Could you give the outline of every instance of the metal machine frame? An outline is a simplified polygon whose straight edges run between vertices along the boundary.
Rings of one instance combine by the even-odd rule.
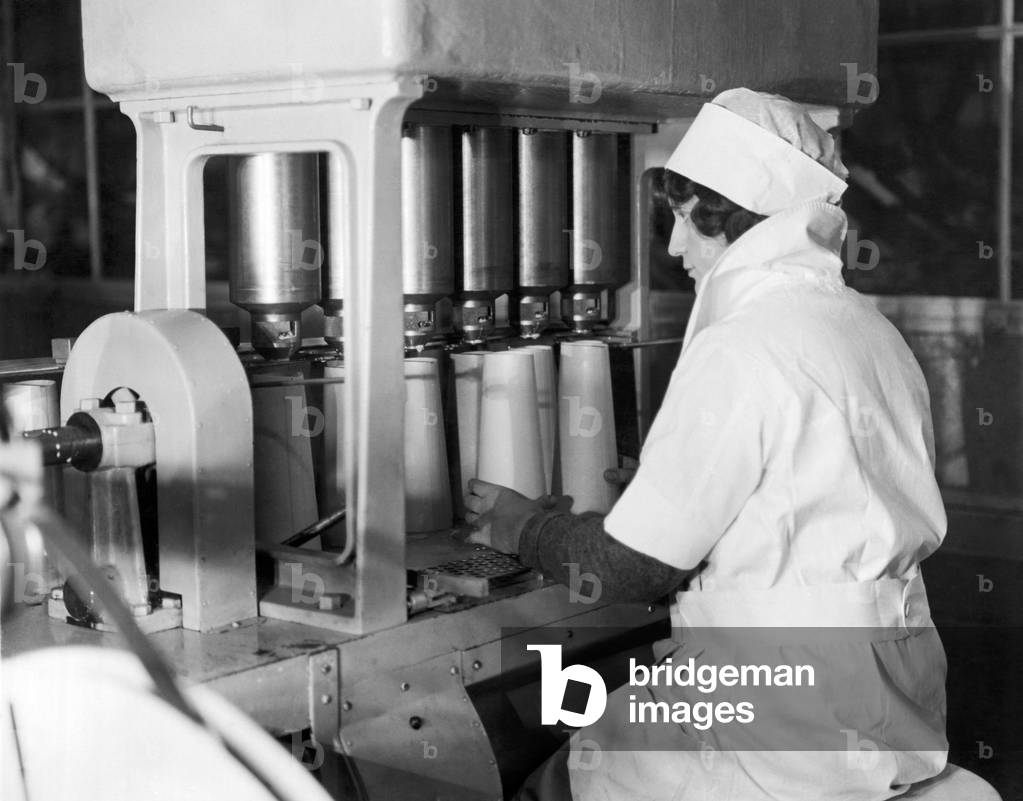
[[[377,265],[400,264],[400,238],[395,238],[393,221],[400,211],[400,132],[406,109],[423,94],[424,79],[397,79],[339,87],[317,87],[318,99],[311,104],[300,90],[201,96],[186,99],[124,101],[122,111],[132,119],[138,134],[139,193],[135,311],[154,309],[202,309],[206,306],[202,168],[211,156],[257,152],[325,152],[330,180],[330,250],[334,264],[344,275],[348,377],[344,391],[348,424],[344,441],[344,465],[349,497],[347,532],[356,549],[351,587],[356,603],[347,628],[352,634],[377,630],[405,621],[403,505],[378,502],[389,486],[400,498],[401,466],[391,455],[401,450],[400,407],[379,403],[379,398],[399,398],[403,392],[401,274],[398,269],[373,269]]]

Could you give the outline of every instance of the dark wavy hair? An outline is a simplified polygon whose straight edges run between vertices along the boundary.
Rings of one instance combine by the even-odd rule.
[[[697,202],[690,215],[697,230],[706,237],[714,237],[723,233],[729,245],[751,228],[766,218],[736,204],[719,193],[670,170],[665,169],[662,175],[659,195],[674,209],[686,203],[695,195]]]

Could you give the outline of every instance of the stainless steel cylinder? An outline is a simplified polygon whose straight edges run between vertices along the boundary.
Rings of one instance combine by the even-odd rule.
[[[462,133],[462,228],[463,252],[460,290],[465,297],[497,297],[512,290],[514,283],[514,244],[513,237],[514,215],[513,188],[514,133],[510,129],[492,128],[472,128]]]
[[[316,154],[261,153],[232,158],[230,168],[230,300],[252,314],[252,342],[255,349],[267,358],[288,358],[301,343],[300,316],[302,311],[320,299],[323,255],[319,224],[318,158]]]
[[[620,254],[621,226],[617,211],[621,201],[619,195],[618,138],[616,134],[580,132],[572,137],[572,284],[576,286],[593,286],[608,287],[624,283]]]
[[[14,433],[21,433],[25,431],[56,426],[60,424],[59,415],[59,401],[56,381],[47,379],[6,383],[0,386],[0,397],[9,417]]]
[[[518,133],[518,180],[519,236],[518,279],[520,332],[525,336],[537,336],[549,322],[549,295],[569,285],[568,152],[568,135],[563,132],[525,129]]]
[[[343,323],[344,289],[343,254],[331,254],[329,247],[331,237],[330,224],[332,187],[326,158],[320,158],[319,162],[320,172],[320,233],[325,252],[321,272],[321,297],[319,303],[324,313],[324,339],[340,352],[343,344]],[[334,188],[333,197],[339,197],[341,192]]]
[[[496,298],[514,290],[514,200],[513,189],[514,133],[511,129],[491,128],[472,128],[464,131],[461,138],[462,188],[462,261],[456,277],[461,308],[455,322],[468,342],[480,342],[494,326],[493,303]]]
[[[421,347],[436,331],[434,315],[437,301],[454,293],[453,202],[453,161],[452,130],[447,127],[420,125],[406,125],[402,139],[402,258],[405,330],[406,344],[412,347]]]
[[[626,235],[625,229],[626,221],[619,212],[622,202],[620,194],[618,147],[617,134],[578,132],[572,138],[572,201],[571,288],[563,297],[563,316],[576,330],[587,331],[608,320],[611,290],[628,281],[628,271],[622,248]]]

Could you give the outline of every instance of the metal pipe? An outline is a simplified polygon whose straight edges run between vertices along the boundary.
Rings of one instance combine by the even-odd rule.
[[[1007,25],[1003,13],[1003,23],[998,25],[988,25],[901,32],[879,35],[878,46],[895,46],[964,41],[996,41],[1006,35],[1017,37],[1023,36],[1023,23],[1015,23],[1010,15]]]
[[[1010,31],[1014,21],[1014,0],[1002,0],[1002,32],[1000,54],[999,104],[1000,108],[999,130],[1000,138],[999,145],[998,226],[998,280],[1000,301],[1009,301],[1012,297],[1012,220],[1011,216],[1012,198],[1012,154],[1015,38]]]
[[[666,338],[642,341],[638,342],[614,343],[615,348],[631,349],[672,345],[681,345],[684,340],[682,337],[674,337],[670,338]]]
[[[0,378],[5,379],[24,376],[50,375],[64,372],[65,365],[56,362],[51,358],[34,358],[32,359],[16,359],[0,361]]]
[[[90,276],[93,281],[100,281],[103,277],[102,220],[101,222],[98,152],[95,105],[92,91],[83,75],[81,84],[85,139],[84,144],[85,152],[86,179],[90,269]]]
[[[298,378],[290,379],[285,378],[265,381],[250,381],[250,388],[257,389],[279,387],[321,385],[341,384],[345,382],[345,378],[323,378],[301,379]]]
[[[298,547],[304,544],[318,535],[323,531],[331,527],[346,517],[347,508],[342,508],[313,523],[300,531],[284,540],[281,544],[290,547]]]

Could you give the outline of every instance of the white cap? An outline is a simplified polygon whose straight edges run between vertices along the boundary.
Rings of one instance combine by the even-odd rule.
[[[848,174],[836,153],[833,138],[815,123],[801,106],[783,97],[744,89],[733,89],[722,93],[701,108],[689,129],[666,164],[666,168],[714,190],[740,206],[758,214],[769,216],[812,200],[836,203],[847,187],[844,179]]]

